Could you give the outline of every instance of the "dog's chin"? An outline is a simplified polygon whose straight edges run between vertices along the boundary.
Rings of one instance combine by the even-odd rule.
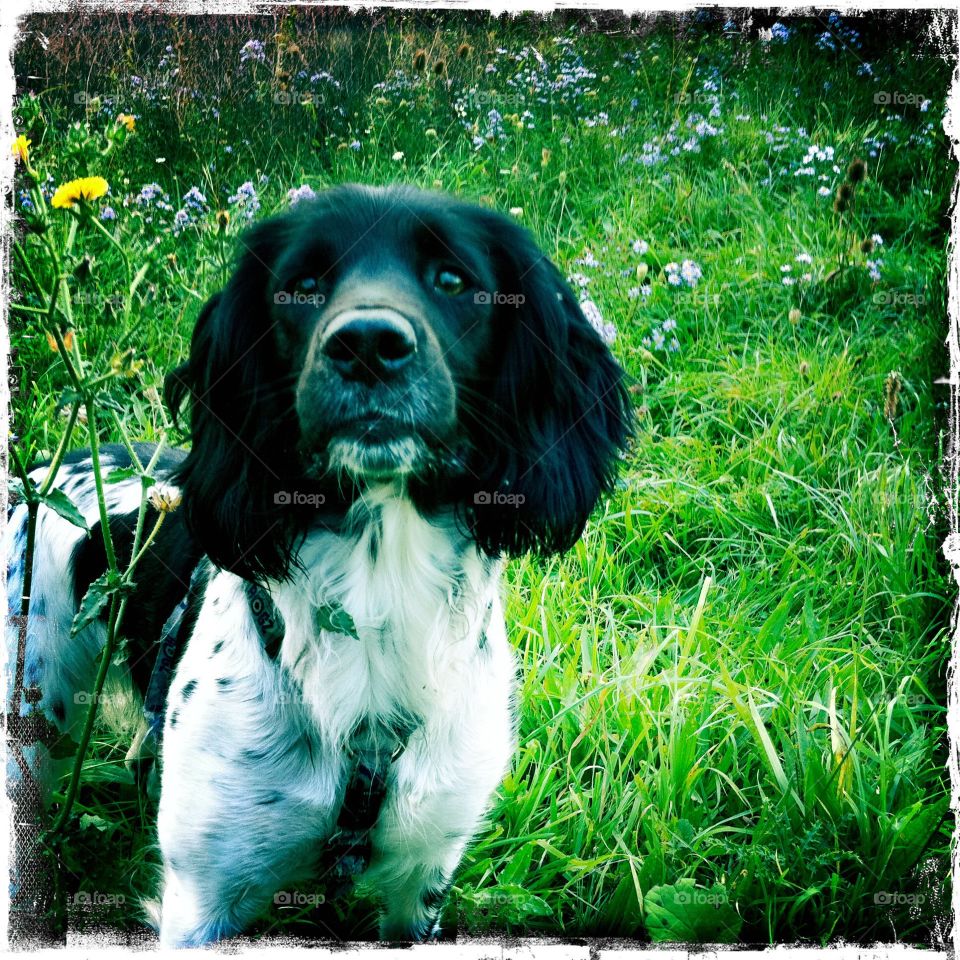
[[[412,434],[391,437],[369,438],[337,437],[331,440],[327,447],[325,459],[327,473],[344,474],[359,482],[383,482],[404,478],[424,472],[432,460],[431,454],[423,440]]]

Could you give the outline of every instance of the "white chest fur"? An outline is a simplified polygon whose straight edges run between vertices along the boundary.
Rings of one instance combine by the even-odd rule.
[[[312,534],[299,550],[305,572],[289,584],[275,585],[270,590],[287,626],[280,663],[297,687],[323,738],[333,745],[343,743],[361,718],[398,719],[413,717],[441,721],[444,715],[459,708],[464,687],[470,684],[475,659],[489,639],[482,635],[492,615],[499,616],[497,589],[499,565],[482,557],[458,532],[453,517],[428,520],[390,486],[369,492],[351,518],[356,535]],[[344,610],[354,624],[356,637],[324,629],[324,612]]]

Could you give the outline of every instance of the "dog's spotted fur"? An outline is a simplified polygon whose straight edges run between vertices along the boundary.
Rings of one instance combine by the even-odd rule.
[[[628,431],[628,403],[619,369],[554,268],[515,224],[489,211],[409,189],[338,188],[248,233],[237,272],[199,317],[189,360],[168,379],[168,402],[191,407],[191,452],[164,455],[157,476],[182,487],[183,507],[169,516],[141,569],[124,628],[130,660],[117,673],[146,689],[164,624],[186,595],[179,636],[183,642],[166,701],[158,832],[164,863],[160,934],[164,946],[199,945],[236,933],[265,910],[277,893],[359,870],[382,904],[381,936],[418,940],[431,935],[465,847],[476,832],[511,755],[515,735],[511,702],[515,664],[507,639],[498,585],[503,555],[531,550],[551,554],[573,544],[601,493],[610,487]],[[51,511],[40,510],[25,681],[42,692],[37,708],[67,731],[82,723],[105,630],[98,621],[70,640],[70,624],[87,587],[105,568],[89,455],[70,456],[57,479],[93,528],[90,538]],[[111,528],[124,563],[141,494],[136,477],[106,485]],[[8,594],[15,613],[22,588],[26,508],[19,505],[7,524]],[[104,471],[129,464],[123,448],[103,448]],[[28,760],[48,780],[57,771],[38,746]],[[288,294],[291,288],[312,293],[306,307]],[[511,292],[513,298],[478,296],[483,291]]]

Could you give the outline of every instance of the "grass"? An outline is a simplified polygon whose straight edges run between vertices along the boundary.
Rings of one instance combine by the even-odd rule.
[[[943,946],[949,925],[949,834],[945,733],[948,579],[937,548],[945,532],[940,473],[947,390],[932,381],[945,373],[947,208],[954,165],[939,126],[951,67],[929,46],[871,34],[855,21],[793,20],[785,43],[706,15],[645,21],[380,13],[375,25],[340,13],[299,11],[276,19],[150,17],[150,24],[80,14],[28,18],[15,66],[35,89],[20,100],[17,131],[30,135],[33,162],[53,184],[95,173],[109,180],[115,244],[84,226],[67,263],[77,350],[111,376],[104,387],[116,413],[101,437],[186,440],[168,426],[155,389],[184,352],[199,306],[225,279],[233,236],[246,222],[235,191],[251,180],[263,215],[284,206],[290,187],[403,180],[452,191],[517,213],[618,331],[614,349],[633,381],[639,428],[616,496],[599,508],[579,545],[563,559],[513,561],[507,577],[508,617],[520,664],[520,748],[484,832],[467,854],[446,918],[462,932],[554,933],[750,943],[902,940]],[[131,899],[154,882],[153,812],[122,764],[129,743],[104,726],[88,760],[66,864],[70,889],[108,891]],[[19,380],[13,423],[25,457],[50,453],[63,432],[66,375],[35,313],[18,307],[11,317]],[[360,901],[275,911],[257,934],[371,936],[372,906]],[[23,307],[38,310],[51,277],[49,258],[38,234],[19,228],[13,281]],[[867,176],[842,214],[833,199],[855,157],[867,160]],[[169,224],[194,185],[208,203],[178,236]],[[100,154],[118,112],[136,114],[136,131]],[[690,259],[703,271],[696,285],[669,283],[667,265]],[[69,216],[53,210],[47,238],[63,250]],[[169,198],[169,211],[133,198],[154,181]],[[117,248],[146,273],[131,296]],[[249,39],[264,40],[264,60],[240,58]],[[833,147],[833,158],[804,160],[811,144]],[[129,909],[96,918],[130,927]],[[227,231],[216,227],[218,209],[232,213]],[[883,245],[864,253],[860,243],[876,234]]]

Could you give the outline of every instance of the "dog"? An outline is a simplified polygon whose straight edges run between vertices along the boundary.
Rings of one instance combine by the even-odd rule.
[[[161,454],[153,475],[182,499],[139,564],[123,628],[131,684],[152,708],[161,740],[158,836],[164,866],[158,921],[162,946],[197,946],[237,934],[269,907],[276,893],[324,875],[359,875],[381,904],[380,937],[414,942],[438,935],[438,917],[465,848],[477,833],[515,747],[514,662],[497,584],[505,557],[559,554],[575,544],[600,497],[612,489],[632,428],[623,372],[560,274],[517,222],[489,209],[414,188],[345,186],[330,189],[248,229],[233,273],[198,315],[188,358],[165,381],[165,397],[174,416],[189,412],[191,447]],[[83,450],[65,458],[56,481],[92,528],[89,535],[45,507],[39,511],[26,651],[24,712],[41,711],[62,731],[78,731],[85,717],[106,629],[100,619],[70,638],[70,626],[88,587],[107,568],[90,456]],[[104,446],[100,451],[111,534],[121,568],[127,563],[142,489],[125,446]],[[18,504],[8,521],[8,598],[16,614],[23,585],[27,507]],[[54,762],[35,746],[27,757],[38,777],[48,779]],[[166,678],[154,667],[173,644]],[[154,450],[136,446],[145,462]]]

